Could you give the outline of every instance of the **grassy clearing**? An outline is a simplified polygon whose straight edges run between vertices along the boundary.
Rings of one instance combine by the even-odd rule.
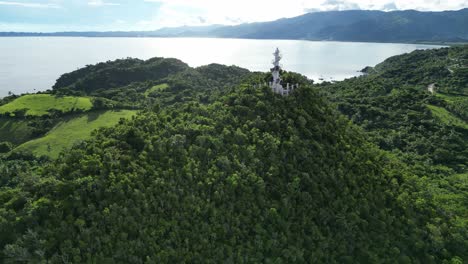
[[[31,137],[31,133],[32,129],[28,125],[28,121],[15,119],[11,118],[2,117],[0,120],[0,142],[8,141],[16,145],[22,143],[26,141]]]
[[[467,120],[468,122],[468,96],[460,95],[462,94],[449,94],[439,93],[435,96],[445,101],[447,105],[445,108],[456,116],[460,118],[466,122]]]
[[[160,84],[152,87],[145,91],[145,96],[147,96],[153,92],[157,91],[161,91],[168,88],[169,86],[168,84],[164,83],[162,84]]]
[[[65,96],[61,97],[56,97],[52,95],[48,94],[32,94],[22,96],[7,104],[0,107],[0,113],[10,112],[11,113],[17,110],[28,109],[25,115],[34,116],[40,116],[47,115],[49,110],[59,110],[65,112],[69,112],[74,109],[76,110],[79,109],[85,111],[90,110],[93,105],[90,98],[84,97]]]
[[[464,222],[464,225],[468,224],[468,208],[467,206],[468,200],[465,198],[468,197],[468,173],[463,174],[457,174],[448,176],[443,180],[437,183],[437,185],[433,186],[434,190],[434,197],[435,201],[445,209],[456,214],[459,222]]]
[[[449,103],[451,103],[468,100],[468,96],[464,95],[458,95],[442,93],[437,93],[436,96],[443,99]]]
[[[448,111],[444,108],[436,106],[431,105],[427,105],[428,107],[431,111],[434,116],[439,119],[444,123],[448,125],[461,127],[465,129],[468,129],[468,123],[459,118]]]
[[[60,123],[56,126],[43,137],[29,141],[17,147],[14,151],[29,151],[38,156],[44,155],[53,158],[57,158],[61,151],[72,146],[76,142],[89,139],[93,130],[103,127],[110,127],[117,124],[121,118],[130,118],[137,113],[136,111],[128,110],[123,110],[119,111],[104,111],[88,113],[68,120]]]

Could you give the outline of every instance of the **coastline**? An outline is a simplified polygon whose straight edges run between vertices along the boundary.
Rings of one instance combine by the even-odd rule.
[[[191,39],[197,38],[214,39],[229,39],[252,40],[276,40],[274,41],[285,40],[307,41],[314,42],[324,42],[355,43],[365,43],[388,44],[403,44],[426,45],[447,47],[454,46],[461,46],[468,45],[468,40],[459,42],[447,41],[427,41],[423,40],[405,41],[398,42],[396,41],[387,41],[371,40],[367,41],[363,40],[343,40],[321,39],[291,38],[255,38],[231,37],[209,36],[160,36],[134,35],[130,34],[117,36],[113,35],[106,35],[107,32],[96,32],[96,35],[86,35],[86,32],[70,32],[70,34],[50,33],[34,33],[12,32],[18,35],[5,35],[11,32],[0,32],[0,38],[52,38],[125,38],[146,38],[150,39],[161,38],[168,39],[172,38]]]

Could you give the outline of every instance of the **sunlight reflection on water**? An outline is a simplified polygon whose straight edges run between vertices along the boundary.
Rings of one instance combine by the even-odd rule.
[[[23,37],[19,38],[0,38],[0,96],[6,96],[9,90],[17,94],[49,89],[61,74],[75,70],[86,65],[120,58],[133,57],[144,59],[155,57],[175,57],[194,67],[214,63],[239,66],[254,71],[268,71],[271,66],[272,54],[275,48],[279,47],[283,54],[282,64],[285,70],[298,72],[316,80],[320,78],[327,80],[340,80],[358,75],[358,71],[367,66],[373,66],[391,56],[413,51],[419,49],[436,48],[441,46],[406,44],[331,42],[321,42],[290,40],[256,40],[234,39],[190,38],[81,38],[51,37]]]

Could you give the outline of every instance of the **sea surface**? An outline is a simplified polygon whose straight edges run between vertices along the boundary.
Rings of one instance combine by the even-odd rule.
[[[10,92],[17,94],[28,92],[35,92],[50,89],[60,75],[90,64],[121,58],[133,57],[143,59],[148,59],[154,57],[172,57],[180,59],[193,67],[214,63],[239,66],[254,71],[267,71],[271,68],[272,54],[277,46],[283,54],[282,66],[285,70],[298,72],[315,80],[340,80],[359,75],[358,71],[367,66],[374,66],[391,56],[406,53],[418,49],[440,48],[438,46],[407,44],[332,42],[320,42],[293,40],[256,40],[234,39],[192,38],[95,38],[67,37],[1,37],[0,42],[0,97],[6,96]]]

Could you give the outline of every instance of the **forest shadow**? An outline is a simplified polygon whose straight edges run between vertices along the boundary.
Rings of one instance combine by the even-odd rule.
[[[87,114],[87,122],[89,123],[94,121],[98,119],[105,111],[94,111]]]

